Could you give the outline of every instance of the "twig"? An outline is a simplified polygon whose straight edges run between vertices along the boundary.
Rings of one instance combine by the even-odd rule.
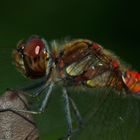
[[[32,117],[30,114],[12,111],[12,108],[17,109],[27,110],[28,108],[27,101],[23,94],[19,91],[9,90],[10,91],[6,91],[3,96],[0,97],[0,140],[38,140],[39,138],[38,130],[34,122],[33,121]]]

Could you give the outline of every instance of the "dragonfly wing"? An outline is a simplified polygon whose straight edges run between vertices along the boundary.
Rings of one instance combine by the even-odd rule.
[[[128,139],[132,134],[132,133],[135,129],[138,123],[139,117],[138,101],[134,98],[131,96],[125,96],[127,97],[122,96],[122,94],[118,95],[118,93],[112,89],[105,88],[100,89],[84,88],[85,89],[80,89],[78,93],[77,89],[70,91],[72,95],[71,95],[73,99],[76,103],[80,111],[83,118],[83,121],[84,125],[82,129],[71,138],[75,140],[77,140],[78,139],[83,140],[87,139],[90,140],[104,140],[108,139],[109,140],[128,140]]]
[[[114,75],[113,69],[111,70],[107,60],[110,58],[107,54],[105,59],[100,56],[99,59],[94,52],[95,51],[88,50],[89,48],[85,51],[90,52],[85,55],[81,54],[82,58],[81,58],[69,65],[66,69],[67,74],[72,77],[76,77],[80,75],[82,83],[86,81],[88,86],[91,86],[92,88],[83,87],[78,90],[78,87],[73,88],[69,88],[69,92],[71,97],[77,105],[83,117],[84,124],[84,128],[78,133],[73,136],[72,139],[76,139],[85,140],[85,139],[92,140],[106,140],[104,139],[111,140],[127,140],[130,136],[137,125],[138,120],[139,120],[138,116],[139,108],[138,110],[137,100],[130,96],[124,96],[122,92],[116,91],[110,87],[114,87],[119,90],[119,84],[120,80],[118,75]],[[82,79],[84,75],[89,80]],[[72,123],[75,124],[76,121]]]

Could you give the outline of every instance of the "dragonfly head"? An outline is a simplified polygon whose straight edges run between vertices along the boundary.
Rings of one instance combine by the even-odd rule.
[[[131,92],[135,94],[140,95],[140,74],[134,71],[125,71],[127,72],[123,73],[122,78],[124,83]]]
[[[18,48],[13,51],[14,61],[14,62],[16,66],[19,70],[21,72],[27,77],[34,79],[42,77],[46,75],[48,71],[48,67],[50,66],[50,55],[48,46],[45,40],[37,36],[33,36],[26,41],[23,40],[18,43],[17,47]]]

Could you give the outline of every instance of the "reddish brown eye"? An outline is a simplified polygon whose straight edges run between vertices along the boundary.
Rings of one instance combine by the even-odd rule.
[[[45,40],[37,36],[33,36],[26,41],[20,41],[17,46],[17,48],[13,53],[14,57],[14,61],[17,68],[26,76],[33,79],[42,77],[43,76],[46,74],[46,70],[49,62],[45,60],[50,57],[49,56],[47,49]]]
[[[43,49],[45,49],[45,44],[42,39],[38,38],[39,37],[36,37],[29,39],[27,42],[26,46],[24,50],[24,52],[27,56],[31,56],[34,57],[38,56]]]

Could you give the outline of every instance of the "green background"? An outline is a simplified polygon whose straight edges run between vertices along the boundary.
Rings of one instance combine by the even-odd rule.
[[[18,0],[9,1],[1,0],[0,3],[0,75],[0,91],[2,94],[7,87],[15,87],[23,85],[29,83],[29,80],[25,79],[15,68],[12,64],[12,59],[11,54],[12,50],[16,47],[17,42],[21,39],[26,38],[33,34],[37,34],[42,36],[48,41],[55,39],[61,39],[66,37],[75,38],[85,38],[93,40],[101,44],[106,48],[111,50],[117,54],[121,59],[132,65],[132,67],[138,71],[140,71],[140,34],[140,5],[138,0],[129,1],[123,0],[71,0],[39,0],[41,1],[33,0],[26,0],[22,1]],[[135,134],[135,138],[139,139],[140,135],[139,136],[140,127]]]

